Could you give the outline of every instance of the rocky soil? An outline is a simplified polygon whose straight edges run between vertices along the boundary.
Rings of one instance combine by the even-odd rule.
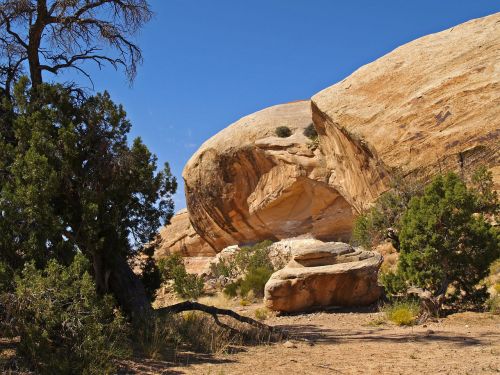
[[[238,353],[213,356],[191,354],[178,357],[180,363],[141,361],[128,363],[137,373],[146,374],[319,374],[448,374],[452,375],[467,374],[498,374],[500,370],[500,317],[485,313],[461,313],[416,327],[398,327],[387,323],[376,325],[383,314],[367,311],[345,312],[326,312],[270,318],[265,323],[281,326],[289,330],[294,338],[287,342],[253,347],[237,348]],[[243,308],[248,314],[253,308]]]

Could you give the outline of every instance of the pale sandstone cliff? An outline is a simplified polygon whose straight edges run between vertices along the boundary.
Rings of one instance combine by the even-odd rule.
[[[324,240],[342,240],[349,237],[354,216],[388,187],[388,176],[394,168],[400,168],[406,173],[412,172],[427,175],[440,171],[455,170],[466,172],[481,163],[486,163],[494,173],[496,184],[500,188],[500,14],[474,20],[445,31],[418,39],[361,68],[347,78],[313,96],[312,100],[275,106],[243,118],[205,142],[189,161],[184,170],[187,203],[192,226],[186,226],[186,232],[167,228],[161,235],[172,235],[173,249],[183,249],[184,255],[204,255],[209,247],[217,251],[229,245],[269,239],[280,239],[307,233]],[[313,121],[319,136],[319,147],[315,147],[302,131]],[[294,134],[288,138],[277,138],[274,133],[277,126],[288,126]]]
[[[493,171],[498,185],[500,175],[498,170],[500,142],[500,13],[470,21],[439,33],[426,36],[400,47],[376,61],[361,68],[341,82],[328,88],[312,97],[313,120],[321,135],[321,146],[325,153],[330,155],[328,168],[335,170],[344,164],[345,155],[339,146],[335,135],[341,132],[368,145],[388,167],[402,167],[406,172],[419,171],[428,175],[440,171],[466,169],[485,162],[491,167],[497,166]],[[345,181],[339,180],[331,185],[346,185]]]

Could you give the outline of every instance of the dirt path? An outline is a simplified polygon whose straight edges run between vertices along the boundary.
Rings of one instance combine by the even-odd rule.
[[[160,363],[144,363],[140,373],[159,374],[284,374],[288,375],[303,374],[469,374],[500,374],[500,317],[487,314],[471,313],[455,314],[445,319],[422,326],[412,327],[399,327],[388,324],[377,325],[373,323],[381,318],[381,313],[315,313],[304,315],[270,318],[267,323],[284,327],[294,334],[292,342],[253,347],[244,347],[239,353],[216,356],[193,356],[184,358],[181,365],[171,366],[167,369]]]

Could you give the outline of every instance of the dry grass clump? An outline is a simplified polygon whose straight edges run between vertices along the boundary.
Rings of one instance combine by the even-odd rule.
[[[490,272],[488,277],[484,281],[484,283],[488,289],[490,297],[486,302],[486,306],[487,310],[494,314],[500,314],[500,259],[498,259],[490,265]]]
[[[191,350],[195,352],[215,354],[220,354],[230,352],[232,347],[236,346],[240,346],[245,343],[245,339],[244,335],[232,330],[224,328],[216,324],[213,318],[206,314],[199,312],[185,312],[177,317],[176,323],[178,331],[183,339],[185,349]]]
[[[236,321],[228,317],[220,316],[217,320],[209,314],[197,311],[189,311],[172,315],[155,316],[144,319],[141,326],[136,330],[137,336],[135,340],[136,352],[144,357],[159,360],[175,360],[176,354],[180,352],[192,352],[208,354],[215,354],[230,353],[235,347],[251,344],[267,344],[273,339],[268,331],[264,331]],[[219,304],[219,308],[225,308]],[[216,298],[210,301],[215,302]]]
[[[197,312],[185,312],[185,313],[152,318],[146,322],[137,330],[138,334],[136,340],[137,349],[142,356],[156,360],[165,359],[172,359],[180,351],[189,351],[202,353],[219,354],[226,351],[229,346],[243,343],[240,336],[230,330],[221,327],[216,324],[211,316]]]
[[[500,294],[496,294],[488,299],[486,304],[489,311],[494,314],[500,314]],[[497,284],[497,287],[498,285],[500,290],[500,284]]]
[[[219,292],[213,295],[208,295],[200,298],[198,301],[199,302],[206,305],[212,306],[223,309],[233,309],[237,304],[235,300],[230,298],[223,293]]]
[[[393,303],[383,306],[381,310],[383,311],[387,319],[388,320],[399,326],[410,326],[416,323],[420,312],[420,308],[417,302],[409,301],[397,301]]]
[[[259,308],[254,311],[255,318],[262,321],[268,319],[270,314],[269,310],[265,307],[261,308]]]

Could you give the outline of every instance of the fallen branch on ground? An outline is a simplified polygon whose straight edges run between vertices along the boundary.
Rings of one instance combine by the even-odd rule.
[[[251,318],[239,314],[232,310],[219,308],[203,304],[193,301],[185,301],[183,302],[168,306],[157,310],[161,314],[175,314],[186,311],[201,311],[212,315],[216,323],[220,326],[234,331],[234,328],[220,322],[218,316],[219,315],[223,315],[228,316],[236,320],[250,325],[262,330],[272,333],[280,334],[282,337],[285,336],[285,332],[272,326],[267,325]]]

